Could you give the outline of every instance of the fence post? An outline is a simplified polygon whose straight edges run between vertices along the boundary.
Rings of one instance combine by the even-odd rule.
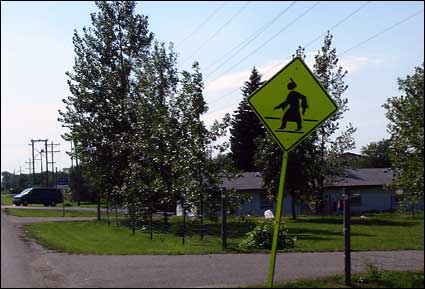
[[[150,239],[153,240],[153,230],[152,226],[153,216],[153,211],[154,210],[150,209]]]
[[[342,189],[344,201],[344,247],[345,269],[345,285],[350,285],[351,283],[351,247],[350,240],[351,236],[350,221],[351,210],[350,205],[351,199],[350,193],[349,189],[347,194],[346,190],[344,186]]]
[[[182,205],[183,217],[183,221],[182,238],[182,243],[184,246],[185,242],[185,233],[186,227],[185,229],[186,221],[186,210],[183,202],[182,200]]]
[[[221,232],[222,246],[222,250],[226,250],[227,246],[227,227],[226,208],[226,192],[225,188],[222,188],[221,201],[221,215],[222,221]]]

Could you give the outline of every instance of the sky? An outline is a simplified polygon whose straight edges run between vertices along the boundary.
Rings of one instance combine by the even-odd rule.
[[[343,96],[347,98],[349,110],[340,124],[343,129],[350,123],[358,129],[354,135],[356,146],[353,153],[360,153],[362,147],[388,137],[387,127],[388,121],[382,106],[389,97],[398,96],[402,93],[398,89],[397,79],[412,75],[415,67],[421,66],[424,60],[424,2],[420,1],[322,1],[318,2],[310,1],[165,1],[137,2],[136,12],[148,16],[150,30],[160,42],[173,43],[178,54],[178,69],[189,70],[194,60],[199,62],[205,85],[204,96],[209,108],[203,119],[208,126],[228,113],[233,114],[242,98],[240,88],[249,77],[252,68],[256,67],[262,75],[262,80],[267,80],[290,61],[298,46],[305,47],[306,63],[312,70],[315,56],[322,46],[325,32],[329,30],[333,36],[332,47],[336,48],[340,66],[348,72],[344,81],[349,86]],[[48,139],[48,144],[55,143],[54,166],[60,170],[71,166],[71,161],[66,152],[70,150],[70,143],[63,140],[61,135],[68,131],[57,121],[59,109],[64,110],[62,99],[70,96],[65,71],[72,71],[75,54],[72,42],[73,31],[82,32],[82,27],[91,27],[90,14],[98,11],[94,2],[76,1],[63,2],[47,1],[10,2],[1,1],[1,171],[29,173],[28,163],[31,157],[31,139]],[[42,142],[36,144],[36,159],[43,146]],[[36,161],[36,172],[40,171],[41,161]]]

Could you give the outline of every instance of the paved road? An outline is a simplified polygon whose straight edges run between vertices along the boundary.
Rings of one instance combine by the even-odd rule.
[[[149,287],[228,287],[261,284],[265,284],[267,279],[269,260],[269,254],[225,254],[203,255],[161,256],[140,255],[136,256],[117,256],[73,255],[48,251],[42,248],[31,240],[22,239],[18,222],[14,224],[14,219],[1,213],[1,246],[1,287],[8,287],[118,287],[122,288]],[[324,276],[332,274],[342,274],[344,261],[342,251],[333,253],[287,253],[278,255],[276,266],[275,281],[286,281],[301,278],[307,278]],[[381,264],[385,269],[404,270],[419,269],[424,267],[424,251],[389,251],[387,252],[367,252],[353,253],[353,272],[365,271],[365,261]]]

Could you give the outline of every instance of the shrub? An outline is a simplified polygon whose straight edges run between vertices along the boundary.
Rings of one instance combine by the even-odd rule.
[[[272,245],[273,236],[274,224],[273,220],[267,220],[256,226],[253,230],[247,233],[247,238],[242,241],[239,245],[240,248],[245,249],[271,249]],[[285,228],[284,223],[281,223],[279,230],[277,249],[285,249],[294,247],[296,239],[295,237],[290,237],[288,234],[288,230]]]

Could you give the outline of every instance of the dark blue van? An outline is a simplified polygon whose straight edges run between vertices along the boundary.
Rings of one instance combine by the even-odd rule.
[[[18,206],[22,205],[26,206],[29,204],[42,204],[46,206],[50,205],[54,207],[58,203],[63,203],[63,197],[60,189],[54,188],[28,188],[24,190],[19,194],[14,196],[12,203]]]

